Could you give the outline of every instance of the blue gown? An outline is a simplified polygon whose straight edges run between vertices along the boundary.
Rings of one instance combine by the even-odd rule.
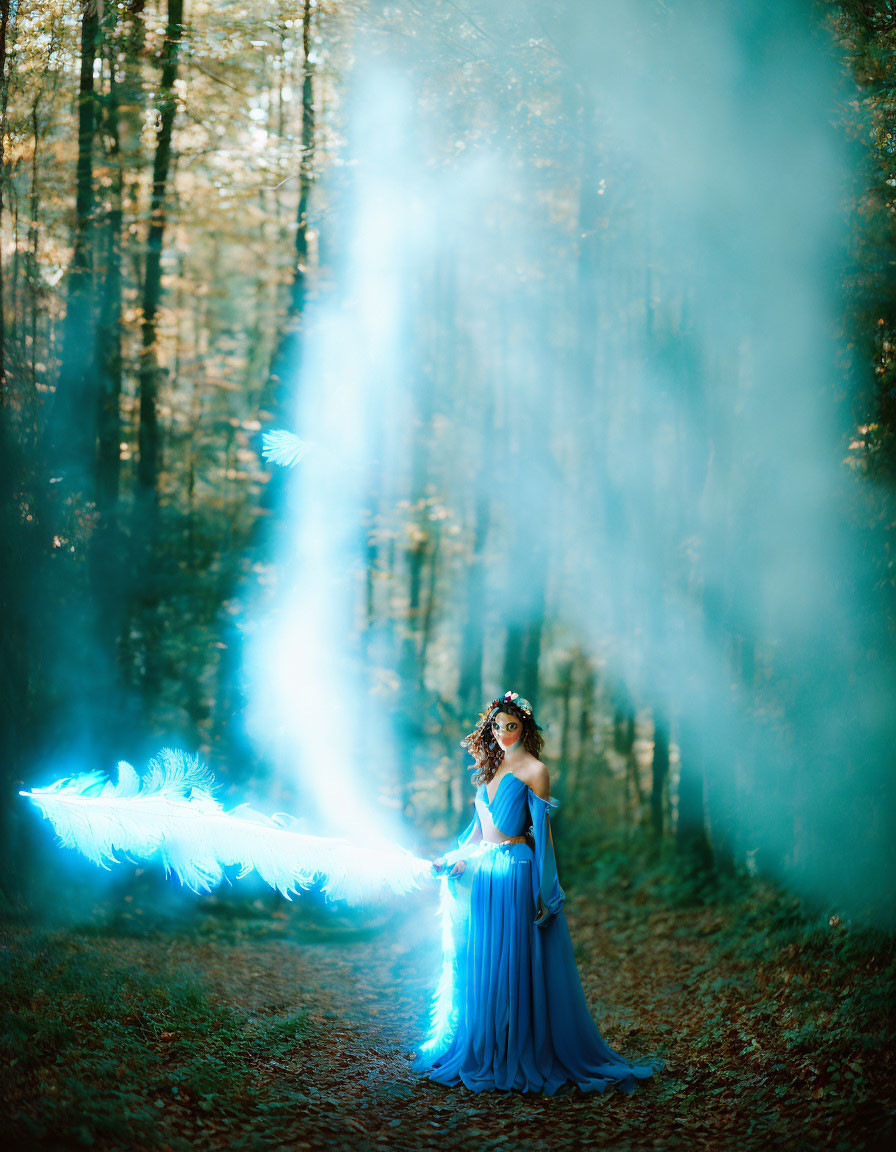
[[[665,1065],[656,1057],[648,1065],[631,1065],[605,1043],[589,1012],[580,981],[563,905],[566,897],[558,881],[548,813],[558,802],[540,799],[519,777],[507,772],[490,803],[484,784],[476,791],[474,819],[457,840],[457,848],[444,855],[448,871],[456,859],[465,859],[465,871],[458,877],[442,877],[443,972],[433,1000],[430,1035],[416,1053],[418,1075],[449,1086],[461,1084],[474,1091],[500,1090],[541,1091],[551,1096],[566,1082],[601,1093],[612,1083],[626,1093]],[[529,842],[498,845],[472,839],[481,823],[480,810],[484,807],[497,831],[508,837],[529,833]]]

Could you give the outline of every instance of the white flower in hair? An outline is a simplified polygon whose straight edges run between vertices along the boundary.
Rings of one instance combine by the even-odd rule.
[[[506,691],[502,699],[511,701],[523,711],[527,715],[532,715],[532,707],[529,701],[524,698],[520,697],[518,693],[510,691]]]

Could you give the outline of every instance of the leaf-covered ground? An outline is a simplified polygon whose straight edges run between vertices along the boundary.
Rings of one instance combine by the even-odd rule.
[[[15,1148],[230,1149],[536,1149],[872,1149],[892,1147],[894,1132],[894,985],[896,946],[891,938],[801,914],[795,902],[755,883],[709,898],[683,897],[680,885],[657,874],[634,881],[618,875],[568,890],[567,913],[585,991],[604,1037],[628,1058],[659,1051],[668,1068],[629,1097],[612,1088],[604,1095],[475,1093],[416,1080],[409,1054],[425,1030],[429,994],[439,966],[434,891],[417,894],[398,911],[364,922],[263,900],[255,909],[212,899],[195,902],[192,917],[161,922],[132,898],[126,915],[74,929],[6,924],[2,936],[3,1020],[3,1125]]]

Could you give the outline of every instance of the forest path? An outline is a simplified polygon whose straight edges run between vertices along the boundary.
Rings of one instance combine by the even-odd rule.
[[[877,1148],[893,1135],[893,1055],[885,1035],[855,1029],[848,1060],[820,1042],[843,975],[828,959],[776,946],[746,955],[733,943],[731,919],[745,916],[744,906],[676,908],[624,883],[611,892],[568,893],[567,913],[586,996],[606,1041],[629,1059],[660,1051],[668,1068],[628,1096],[611,1087],[603,1096],[574,1090],[554,1096],[481,1093],[416,1080],[409,1054],[425,1033],[430,994],[439,973],[437,898],[433,889],[409,896],[398,915],[385,913],[354,932],[348,919],[309,917],[302,908],[277,906],[255,921],[208,918],[190,927],[131,934],[56,932],[38,937],[18,928],[3,933],[9,953],[28,953],[48,972],[78,965],[88,985],[98,972],[113,985],[127,972],[136,982],[114,1022],[142,1030],[146,1052],[122,1057],[115,1076],[132,1082],[118,1105],[135,1118],[125,1145],[107,1111],[94,1113],[72,1080],[92,1042],[89,1020],[60,1007],[82,1050],[44,1060],[28,1075],[27,1061],[11,1098],[23,1147],[61,1148],[264,1149],[458,1149],[674,1149]],[[133,1006],[160,987],[179,987],[184,980],[210,1005],[195,1020],[189,996],[143,1012]],[[105,1068],[85,1065],[78,1074],[103,1098]],[[53,1011],[33,989],[23,1015]],[[41,1106],[41,1099],[60,1102],[55,1113]],[[132,924],[143,910],[131,905]]]

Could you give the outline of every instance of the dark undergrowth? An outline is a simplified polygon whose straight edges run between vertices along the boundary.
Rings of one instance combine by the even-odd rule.
[[[258,891],[226,890],[201,899],[172,888],[149,869],[79,920],[60,918],[53,925],[8,920],[2,935],[3,1129],[13,1149],[372,1149],[561,1148],[716,1150],[884,1149],[893,1144],[896,1101],[896,943],[891,935],[810,909],[781,889],[744,874],[707,881],[630,843],[561,873],[577,962],[596,1021],[612,1045],[632,1059],[655,1051],[667,1060],[667,1070],[632,1096],[481,1094],[415,1082],[408,1057],[412,1039],[422,1026],[433,974],[415,911],[401,908],[358,915],[304,897],[291,905]]]
[[[7,1133],[15,1145],[62,1149],[99,1146],[158,1146],[174,1112],[181,1120],[239,1118],[249,1121],[271,1117],[289,1102],[260,1094],[251,1070],[253,1059],[281,1056],[308,1037],[311,1025],[302,1013],[254,1019],[207,995],[200,972],[188,969],[133,970],[119,966],[96,941],[37,929],[20,935],[1,952],[3,1096],[7,1109]]]
[[[842,919],[834,908],[821,908],[743,870],[719,875],[700,872],[668,851],[658,856],[646,838],[601,852],[599,859],[579,860],[570,885],[586,903],[595,899],[608,908],[621,936],[660,932],[672,945],[664,954],[674,962],[678,948],[686,950],[687,972],[675,982],[680,994],[675,1027],[693,1057],[708,1053],[713,1073],[700,1087],[707,1097],[730,1101],[732,1092],[754,1111],[753,1128],[765,1123],[770,1147],[891,1148],[896,1142],[896,937],[888,931]],[[802,1135],[788,1142],[782,1131],[791,1124],[802,1126]],[[758,1084],[769,1091],[756,1094],[750,1088]]]

